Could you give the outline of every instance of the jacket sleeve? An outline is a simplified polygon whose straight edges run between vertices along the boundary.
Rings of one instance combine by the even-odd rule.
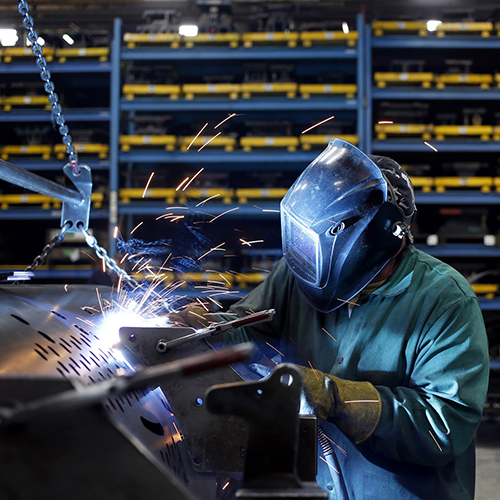
[[[287,301],[287,284],[290,278],[285,261],[281,259],[275,266],[264,282],[254,289],[245,297],[232,306],[226,315],[219,315],[224,319],[234,319],[234,314],[239,317],[266,309],[276,309],[275,317],[269,322],[261,323],[254,326],[243,327],[232,330],[225,334],[223,339],[225,344],[233,344],[251,340],[257,343],[262,353],[269,355],[275,354],[266,345],[266,340],[279,337],[286,321]]]
[[[409,387],[397,387],[393,390],[383,386],[376,386],[382,397],[382,415],[378,426],[372,436],[365,443],[375,451],[399,460],[430,466],[442,466],[464,452],[471,443],[480,422],[487,389],[489,365],[485,327],[479,305],[475,297],[466,297],[455,302],[441,314],[430,318],[430,327],[422,334],[410,374]]]

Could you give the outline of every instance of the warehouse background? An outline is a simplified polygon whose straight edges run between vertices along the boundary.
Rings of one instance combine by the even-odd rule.
[[[416,187],[418,213],[413,229],[417,246],[453,265],[469,279],[481,302],[490,341],[492,383],[479,438],[497,436],[500,405],[500,293],[499,289],[500,223],[500,11],[497,2],[417,1],[274,2],[220,1],[149,2],[37,1],[29,5],[80,159],[92,168],[94,184],[91,223],[93,234],[117,259],[139,253],[142,257],[124,260],[123,265],[138,278],[148,278],[148,263],[176,259],[165,278],[189,296],[215,287],[225,288],[218,300],[224,307],[260,282],[280,255],[279,201],[300,172],[335,137],[341,137],[369,153],[391,156],[406,168]],[[47,99],[14,0],[0,2],[0,157],[64,184],[65,149],[51,122]],[[24,269],[59,230],[60,202],[0,183],[0,269]],[[36,272],[37,282],[82,282],[107,280],[100,263],[79,233],[69,234]]]

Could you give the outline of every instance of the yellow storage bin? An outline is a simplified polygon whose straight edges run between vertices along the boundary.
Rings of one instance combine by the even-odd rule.
[[[430,140],[433,129],[433,125],[429,124],[393,124],[377,123],[375,126],[375,130],[378,140],[385,140],[388,135],[405,137],[410,136],[419,136],[426,140]]]
[[[236,195],[238,202],[243,203],[247,203],[249,199],[277,199],[281,200],[285,195],[288,189],[282,188],[243,188],[239,189],[236,189]]]
[[[481,88],[486,89],[490,88],[490,87],[493,82],[493,75],[489,74],[444,74],[436,76],[436,88],[444,88],[448,85],[475,85]]]
[[[181,85],[167,85],[159,84],[161,85],[138,84],[126,84],[122,86],[122,91],[126,99],[133,100],[137,95],[160,96],[168,95],[172,99],[177,99],[181,92]]]
[[[4,111],[10,111],[14,106],[29,107],[43,106],[45,110],[50,110],[50,104],[46,95],[34,96],[27,95],[25,96],[7,96],[2,98],[1,101]]]
[[[383,88],[389,85],[410,85],[418,84],[425,88],[430,88],[435,78],[435,74],[428,72],[417,72],[413,73],[405,72],[400,73],[394,72],[374,72],[374,80],[378,88]]]
[[[184,191],[178,191],[179,201],[185,201],[189,198],[196,198],[205,199],[210,198],[215,196],[214,201],[222,199],[222,203],[231,203],[233,199],[235,193],[234,189],[226,188],[193,188],[189,187]]]
[[[485,125],[470,125],[466,126],[464,125],[460,126],[448,125],[436,125],[434,128],[434,133],[437,140],[443,140],[447,137],[469,137],[480,136],[480,139],[485,141],[490,139],[493,133],[493,126]]]
[[[164,147],[168,151],[174,151],[177,139],[176,136],[168,135],[159,135],[155,136],[151,135],[122,135],[119,139],[119,143],[122,151],[129,151],[132,146],[142,147],[150,147],[159,146]]]
[[[358,31],[351,31],[346,34],[342,31],[305,31],[300,33],[299,37],[303,46],[308,47],[315,45],[330,44],[345,44],[352,47],[356,45],[358,38]]]
[[[235,280],[238,285],[242,288],[246,288],[248,286],[256,286],[263,282],[267,277],[268,273],[263,272],[261,273],[250,273],[240,274],[236,275]]]
[[[493,24],[490,22],[472,22],[454,23],[450,23],[444,22],[437,27],[436,34],[439,37],[443,37],[447,34],[475,34],[479,33],[483,37],[489,37],[493,28]]]
[[[90,47],[86,48],[84,47],[82,48],[61,48],[55,50],[55,56],[58,60],[58,62],[62,63],[66,62],[68,58],[98,58],[99,62],[104,62],[108,60],[110,51],[108,47]]]
[[[20,58],[29,57],[34,58],[31,48],[13,47],[4,48],[2,54],[3,62],[7,63],[11,62],[13,58]],[[43,55],[48,62],[52,61],[54,56],[54,48],[43,46]]]
[[[421,36],[426,36],[428,33],[426,21],[374,21],[372,24],[372,29],[375,36],[380,36],[388,33],[411,34],[417,33]]]
[[[6,160],[12,155],[17,155],[21,156],[26,155],[41,155],[43,159],[49,159],[51,155],[52,151],[52,146],[46,145],[24,145],[20,146],[8,145],[0,148],[1,154],[2,159]]]
[[[219,83],[221,84],[186,84],[182,85],[182,92],[186,99],[193,99],[197,96],[217,95],[218,96],[229,96],[230,99],[237,99],[242,86],[239,84]]]
[[[74,145],[77,153],[82,154],[96,154],[100,159],[104,159],[108,157],[109,151],[109,144],[91,143],[75,143]],[[66,155],[66,146],[63,144],[55,144],[53,150],[55,154],[58,159],[64,159]]]
[[[241,86],[242,97],[246,99],[251,98],[252,94],[269,94],[273,95],[280,94],[285,94],[289,98],[295,98],[298,88],[298,84],[290,82],[291,83],[242,83]]]
[[[436,191],[443,192],[448,188],[480,188],[482,192],[490,192],[494,184],[493,177],[435,177],[434,182],[436,187]]]
[[[178,48],[182,37],[177,33],[124,33],[123,38],[124,42],[126,42],[128,48],[134,48],[138,45],[149,44],[168,45],[172,48]]]
[[[295,151],[299,145],[299,139],[296,137],[283,136],[281,137],[244,137],[240,138],[240,145],[244,151],[250,151],[254,148],[285,148],[289,151]]]
[[[226,136],[221,135],[213,139],[214,136],[198,136],[191,146],[191,150],[195,150],[206,144],[206,148],[223,148],[227,151],[233,151],[237,143],[235,138]],[[181,150],[185,151],[193,139],[193,137],[179,137],[179,146]]]
[[[309,98],[313,95],[344,95],[348,98],[354,98],[357,92],[357,84],[299,84],[298,90],[302,98]]]
[[[434,178],[430,177],[411,177],[412,184],[415,189],[422,189],[423,192],[430,192],[434,186]]]
[[[296,47],[299,39],[299,32],[251,32],[249,33],[244,33],[241,37],[244,47],[251,47],[255,44],[286,44],[290,47]]]
[[[130,203],[131,200],[140,199],[148,199],[163,200],[167,203],[172,203],[175,201],[177,193],[174,189],[148,188],[144,194],[144,188],[125,188],[119,190],[119,194],[120,200],[124,203]]]
[[[358,144],[359,140],[357,135],[327,135],[311,134],[307,133],[300,136],[299,140],[303,150],[310,150],[315,147],[326,147],[327,144],[337,138],[341,139],[350,143],[354,145]]]
[[[198,44],[202,45],[213,44],[218,44],[229,45],[229,47],[234,48],[238,47],[241,36],[239,33],[201,33],[193,37],[183,37],[184,43],[186,48],[191,48]]]

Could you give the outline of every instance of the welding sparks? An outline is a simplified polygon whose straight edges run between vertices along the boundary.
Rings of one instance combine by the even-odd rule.
[[[130,233],[131,234],[133,234],[143,223],[144,222],[140,222]]]
[[[324,437],[340,450],[346,457],[347,455],[347,451],[342,448],[336,443],[328,436],[323,432],[323,437]]]
[[[316,371],[313,367],[310,361],[308,359],[308,364],[309,364],[314,374],[318,380],[320,380],[318,375],[317,375]]]
[[[379,124],[392,124],[395,122],[387,120],[383,120],[383,121],[376,122]]]
[[[210,200],[219,196],[220,196],[220,193],[216,194],[202,201],[195,206],[198,207],[203,204],[204,204]]]
[[[178,186],[175,190],[175,191],[179,191],[184,184],[189,180],[189,176],[185,178]]]
[[[320,456],[319,458],[335,471],[336,473],[340,475],[339,471],[329,463],[324,458]]]
[[[222,488],[222,490],[225,490],[230,483],[228,480],[226,483]]]
[[[220,132],[203,144],[198,150],[198,152],[200,151],[206,146],[218,137],[223,132]]]
[[[232,113],[213,128],[216,129],[225,122],[235,116],[236,116],[236,113]]]
[[[84,254],[90,258],[92,260],[97,263],[96,259],[86,252],[87,251],[81,250],[83,254]]]
[[[353,403],[379,403],[379,400],[352,400],[348,401],[344,401],[344,404]]]
[[[424,140],[424,144],[433,150],[433,151],[438,152],[438,150],[433,146],[429,143],[425,141]]]
[[[336,342],[338,341],[324,328],[322,328],[322,331],[326,333],[329,336]]]
[[[65,284],[64,287],[65,292],[68,292],[68,284]]]
[[[154,175],[154,172],[152,172],[146,184],[144,191],[142,195],[142,197],[143,199],[146,195],[147,190]]]
[[[211,249],[205,253],[197,259],[198,261],[200,260],[207,255],[213,251],[219,250],[224,251],[226,250],[219,247],[221,247],[226,243],[224,242]]]
[[[102,272],[105,273],[106,271],[106,262],[104,258],[100,259],[102,260]]]
[[[361,305],[354,302],[352,302],[338,298],[336,299],[341,302],[346,303],[353,306],[359,306]]]
[[[189,181],[182,189],[182,191],[185,191],[187,188],[192,182],[204,169],[204,167],[202,167]]]
[[[203,131],[208,125],[208,121],[193,139],[189,145],[188,146],[186,150],[189,150],[192,145],[200,135]]]
[[[437,440],[434,436],[430,430],[429,429],[429,433],[434,441],[441,452],[443,451]]]
[[[316,124],[308,128],[302,132],[300,133],[303,134],[316,127],[334,118],[334,116],[332,116],[328,118],[324,120],[323,120]]]
[[[242,242],[242,245],[246,245],[250,247],[251,247],[252,244],[256,243],[260,243],[264,242],[264,240],[260,240],[246,241],[245,239],[241,238],[240,237],[240,241]]]
[[[267,345],[277,352],[283,357],[284,357],[284,354],[276,348],[270,344],[271,343],[266,342]]]
[[[211,223],[217,219],[221,217],[226,214],[239,209],[239,207],[234,207],[236,208],[230,209],[220,214],[209,221]]]
[[[122,258],[120,261],[120,264],[122,264],[130,254],[128,253],[126,253]]]
[[[116,239],[118,235],[118,226],[115,226],[113,234],[113,238]]]

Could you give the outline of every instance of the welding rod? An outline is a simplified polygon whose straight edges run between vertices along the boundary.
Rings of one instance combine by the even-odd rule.
[[[254,325],[259,323],[271,321],[276,313],[275,309],[271,309],[261,311],[230,321],[213,324],[205,328],[199,329],[190,334],[168,341],[162,339],[157,342],[156,349],[159,352],[165,352],[169,349],[185,344],[192,341],[201,339],[216,335],[225,331],[247,325]]]
[[[77,204],[83,201],[83,197],[79,192],[44,178],[34,173],[0,159],[0,179],[41,194],[46,195],[59,200],[63,202],[67,202]]]

